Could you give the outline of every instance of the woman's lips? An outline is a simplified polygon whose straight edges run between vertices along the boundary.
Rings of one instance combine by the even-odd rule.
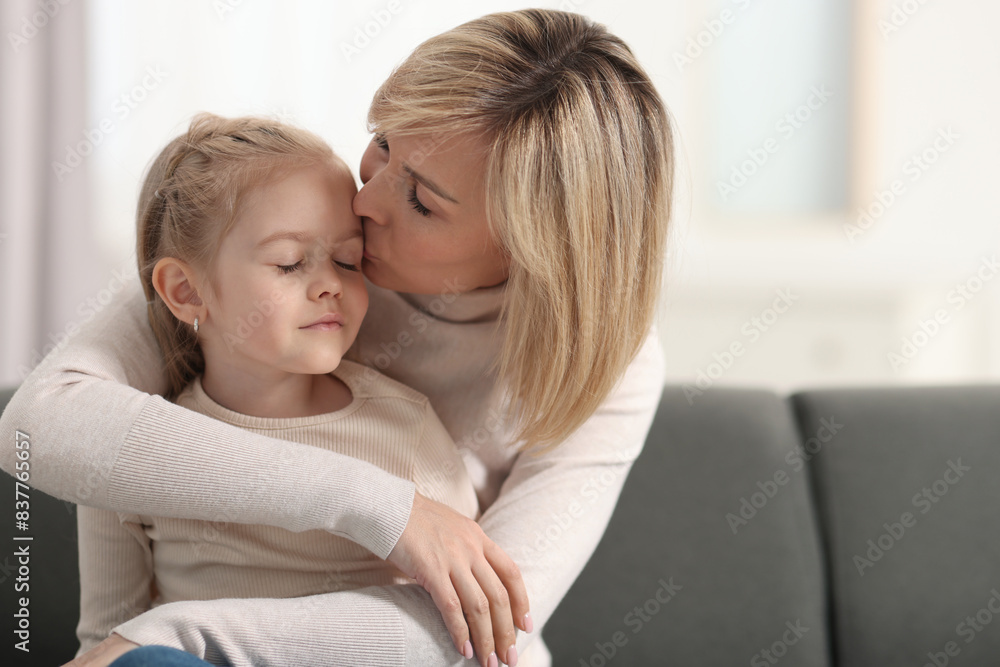
[[[374,260],[378,258],[369,253],[369,252],[366,246],[363,251],[363,257],[364,257],[370,260]]]

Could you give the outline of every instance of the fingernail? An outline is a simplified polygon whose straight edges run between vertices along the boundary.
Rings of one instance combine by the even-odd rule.
[[[498,667],[498,660],[495,652],[491,652],[488,658],[487,667]]]
[[[462,652],[463,656],[467,659],[472,659],[474,655],[472,645],[470,640],[467,640],[463,648]]]
[[[533,631],[533,624],[530,613],[526,613],[524,617],[523,622],[524,630],[529,633]]]
[[[505,660],[506,664],[510,667],[516,667],[518,658],[516,647],[515,645],[511,645],[507,652],[507,659]]]

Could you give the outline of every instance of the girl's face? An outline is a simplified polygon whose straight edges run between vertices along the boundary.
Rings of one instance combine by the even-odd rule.
[[[488,232],[484,191],[485,149],[480,141],[462,135],[427,134],[402,137],[376,135],[363,155],[359,173],[364,185],[354,199],[354,212],[362,217],[365,233],[364,274],[375,284],[395,291],[424,294],[464,292],[499,284],[507,279],[509,263]]]
[[[363,235],[360,219],[351,211],[356,185],[348,169],[335,165],[301,167],[253,190],[242,213],[219,248],[214,285],[208,287],[206,327],[199,337],[208,363],[222,363],[259,377],[262,369],[302,374],[325,374],[336,368],[357,334],[369,301],[361,270]]]

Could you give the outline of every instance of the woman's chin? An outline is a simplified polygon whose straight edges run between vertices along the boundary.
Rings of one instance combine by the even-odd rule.
[[[407,285],[403,283],[395,276],[385,271],[380,260],[371,260],[366,257],[362,259],[361,269],[364,276],[369,282],[378,287],[388,290],[400,292],[411,292]]]

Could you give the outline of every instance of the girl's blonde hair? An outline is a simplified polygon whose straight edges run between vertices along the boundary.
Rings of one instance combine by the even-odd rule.
[[[431,146],[440,137],[463,133],[486,139],[486,177],[487,216],[492,234],[511,262],[506,301],[501,316],[505,331],[496,369],[510,397],[510,410],[526,448],[546,449],[561,442],[591,416],[615,386],[643,342],[654,320],[660,290],[673,182],[672,127],[664,104],[628,46],[606,29],[579,14],[535,9],[483,16],[424,42],[395,70],[377,92],[368,115],[372,131],[401,135],[426,135]]]
[[[177,320],[153,287],[152,274],[157,261],[166,257],[178,258],[203,271],[208,281],[213,284],[214,266],[221,244],[245,206],[250,189],[290,169],[311,164],[332,163],[346,167],[323,140],[312,133],[268,118],[250,117],[227,118],[202,112],[194,117],[185,133],[171,141],[149,166],[141,191],[137,208],[137,257],[139,273],[148,304],[149,321],[163,354],[168,385],[165,396],[172,400],[197,375],[204,371],[204,358],[189,324]]]

